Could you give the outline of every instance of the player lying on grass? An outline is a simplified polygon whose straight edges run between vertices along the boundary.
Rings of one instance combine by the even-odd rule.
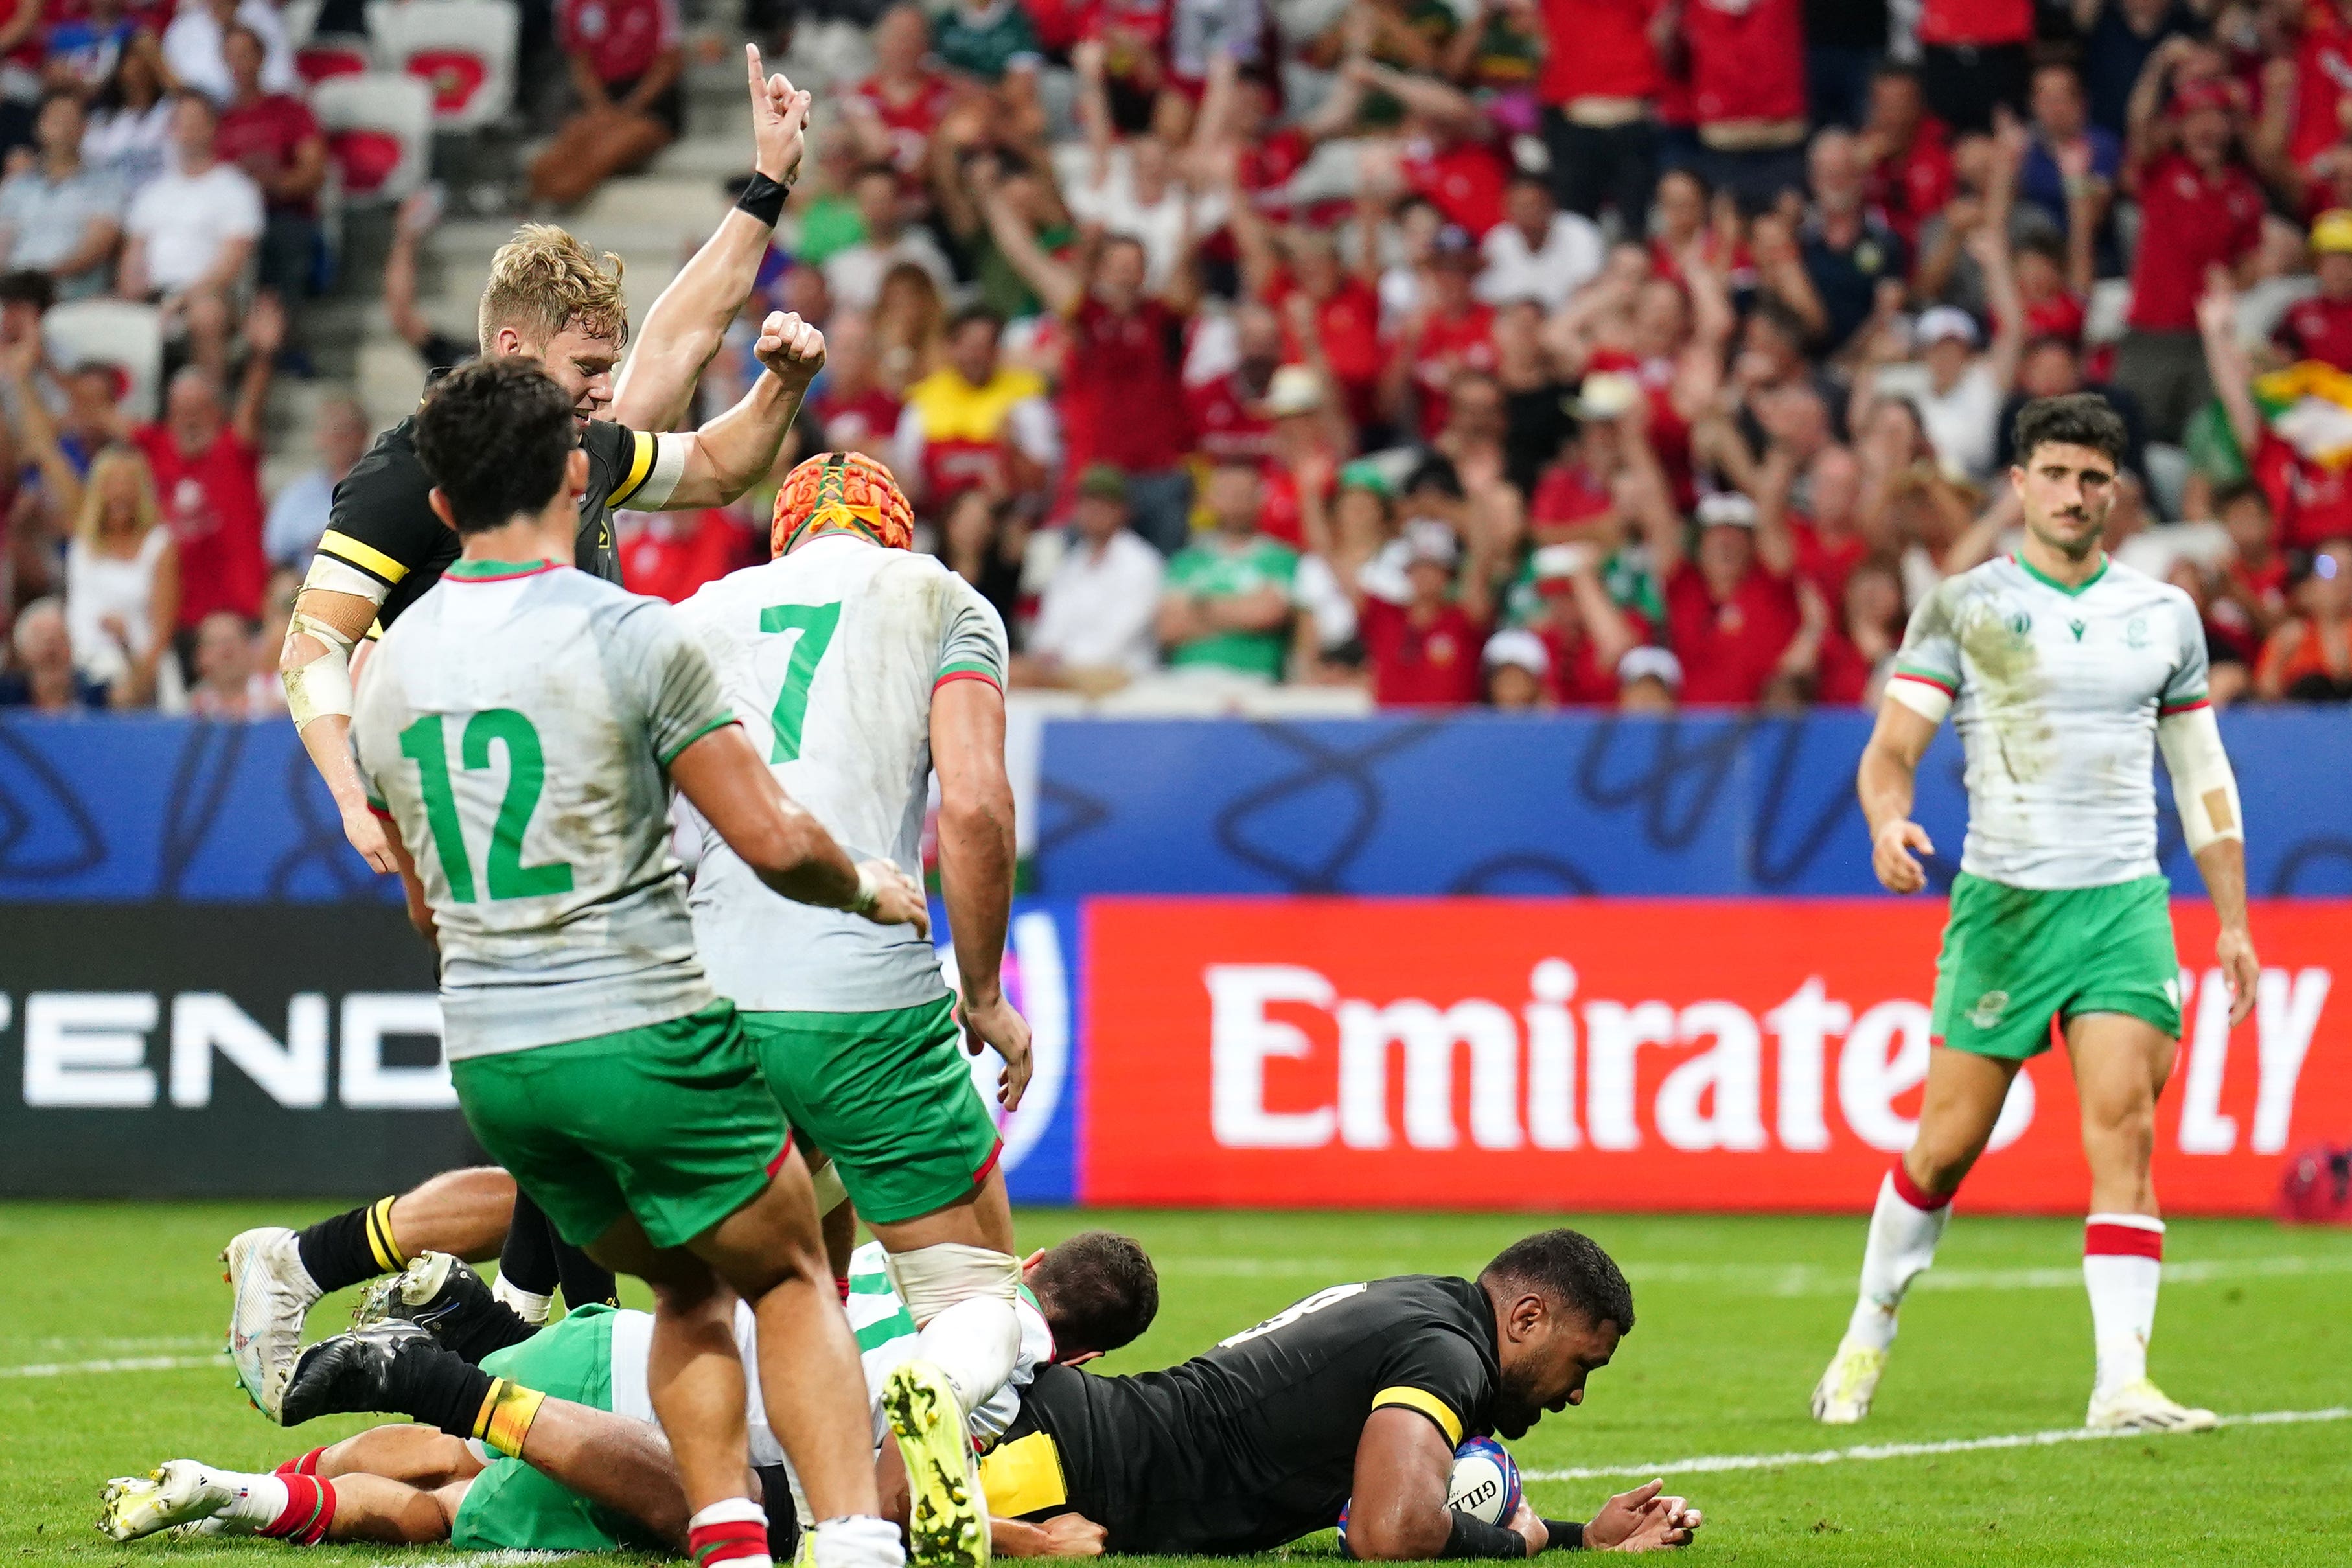
[[[737,1296],[760,1317],[763,1400],[818,1515],[810,1547],[817,1568],[898,1568],[899,1532],[879,1517],[856,1351],[830,1282],[806,1170],[730,1005],[713,994],[693,951],[681,869],[668,850],[668,798],[674,786],[714,819],[779,896],[824,902],[883,922],[928,923],[921,890],[888,862],[854,863],[826,831],[784,795],[733,721],[705,658],[668,607],[570,567],[587,462],[567,394],[530,361],[493,357],[463,367],[438,384],[417,415],[416,439],[436,509],[460,536],[460,556],[381,641],[354,710],[352,748],[404,882],[411,920],[438,954],[445,1054],[467,1125],[574,1247],[653,1287],[656,1304],[649,1395],[679,1464],[696,1552],[763,1524],[761,1504],[746,1496],[745,1380],[731,1326]],[[959,1467],[909,1462],[925,1561],[969,1565],[985,1559],[985,1522],[962,1455]],[[934,1370],[911,1362],[893,1376],[920,1384],[921,1430],[900,1437],[929,1456],[954,1394]],[[754,348],[769,366],[822,358],[822,338],[775,313]],[[498,1388],[485,1441],[510,1454],[525,1437],[538,1402]],[[744,1553],[744,1568],[764,1568],[765,1547]]]
[[[646,1395],[653,1324],[647,1314],[592,1306],[509,1343],[520,1322],[460,1261],[428,1254],[367,1304],[402,1316],[310,1348],[287,1394],[295,1414],[395,1409],[439,1426],[386,1426],[301,1456],[267,1477],[220,1471],[186,1458],[169,1462],[149,1477],[108,1482],[99,1529],[123,1541],[184,1525],[298,1541],[363,1540],[538,1551],[685,1545],[685,1498]],[[1024,1267],[1022,1355],[1009,1384],[969,1424],[973,1444],[989,1446],[1018,1413],[1017,1389],[1048,1361],[1073,1367],[1133,1342],[1157,1313],[1157,1280],[1144,1250],[1125,1237],[1092,1231],[1031,1257]],[[848,1311],[877,1413],[891,1371],[919,1354],[917,1327],[887,1275],[883,1248],[871,1244],[853,1255]],[[791,1557],[798,1529],[792,1481],[754,1383],[747,1393],[750,1457],[767,1508],[766,1547],[779,1562]],[[1001,1521],[993,1530],[995,1549],[1009,1555],[1082,1555],[1100,1549],[1100,1529],[1076,1518],[1040,1526]],[[543,1399],[516,1456],[484,1451],[478,1412],[496,1403],[500,1381]],[[877,1444],[886,1513],[903,1522],[909,1503],[896,1447]],[[746,1365],[757,1365],[756,1323],[749,1308],[737,1304],[734,1330]]]
[[[1095,1376],[1048,1364],[1024,1394],[1021,1414],[982,1465],[992,1513],[1041,1522],[1073,1513],[1103,1526],[1112,1552],[1232,1554],[1268,1551],[1333,1525],[1349,1509],[1349,1550],[1358,1558],[1525,1557],[1549,1549],[1645,1550],[1687,1544],[1702,1518],[1654,1484],[1615,1498],[1587,1525],[1542,1521],[1524,1506],[1507,1524],[1491,1524],[1448,1505],[1456,1447],[1466,1435],[1522,1436],[1546,1413],[1580,1403],[1588,1374],[1607,1363],[1633,1321],[1631,1289],[1612,1260],[1584,1235],[1556,1228],[1510,1246],[1473,1279],[1413,1275],[1328,1288],[1182,1364],[1141,1375]]]
[[[2101,545],[2126,439],[2123,421],[2095,394],[2030,402],[2018,413],[2011,480],[2025,526],[2020,552],[1946,580],[1914,614],[1859,768],[1858,793],[1872,832],[1874,870],[1890,892],[1917,893],[1927,879],[1913,852],[1934,853],[1927,833],[1910,819],[1917,766],[1948,711],[1965,749],[1969,822],[1937,968],[1925,1093],[1914,1143],[1880,1185],[1851,1321],[1811,1401],[1816,1419],[1843,1425],[1867,1415],[1909,1283],[1930,1265],[1958,1186],[1991,1136],[2017,1072],[2062,1029],[2076,1087],[2091,1188],[2083,1266],[2095,1329],[2095,1374],[2085,1425],[2097,1429],[2210,1429],[2215,1415],[2169,1399],[2147,1376],[2164,1232],[2151,1175],[2157,1103],[2174,1063],[2180,1029],[2179,966],[2158,847],[2152,752],[2161,749],[2189,848],[2220,920],[2215,955],[2229,989],[2233,1026],[2253,1008],[2259,968],[2248,927],[2243,837],[2236,784],[2207,695],[2208,657],[2199,610],[2182,591],[2109,559]]]

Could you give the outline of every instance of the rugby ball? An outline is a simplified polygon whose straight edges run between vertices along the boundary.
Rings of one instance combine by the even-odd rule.
[[[1448,1504],[1490,1524],[1505,1524],[1518,1511],[1523,1497],[1521,1479],[1514,1459],[1496,1439],[1482,1436],[1467,1439],[1457,1447],[1448,1490]],[[1346,1547],[1349,1509],[1344,1505],[1336,1524],[1340,1545]]]

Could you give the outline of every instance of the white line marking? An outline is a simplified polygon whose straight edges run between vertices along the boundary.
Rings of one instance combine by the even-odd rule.
[[[39,1378],[105,1373],[188,1370],[210,1367],[226,1369],[230,1365],[225,1352],[205,1356],[153,1356],[0,1366],[0,1378]]]
[[[1868,1461],[2038,1447],[2084,1441],[2158,1436],[2147,1432],[2095,1430],[2080,1427],[1933,1442],[1856,1446],[1843,1448],[1764,1454],[1704,1456],[1667,1462],[1628,1466],[1585,1467],[1523,1472],[1523,1480],[1549,1481],[1749,1470],[1854,1461]],[[2276,1411],[2221,1416],[2218,1424],[2223,1427],[2336,1422],[2352,1418],[2352,1405],[2302,1411]]]
[[[0,1339],[0,1350],[131,1352],[134,1351],[159,1352],[173,1350],[201,1350],[217,1348],[221,1342],[220,1334],[194,1336],[105,1337],[57,1336],[26,1339]]]

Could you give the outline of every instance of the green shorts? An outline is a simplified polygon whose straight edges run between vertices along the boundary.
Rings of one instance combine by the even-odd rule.
[[[517,1458],[497,1458],[469,1485],[453,1521],[451,1545],[462,1550],[571,1551],[583,1552],[658,1547],[662,1544],[633,1518],[589,1502]],[[557,1324],[482,1360],[482,1369],[556,1398],[603,1410],[611,1408],[611,1344],[613,1308],[594,1304],[573,1310]]]
[[[585,1248],[625,1213],[634,1215],[656,1247],[676,1247],[710,1229],[762,1191],[789,1141],[789,1132],[730,1004],[720,1001],[690,1015],[612,1035],[454,1061],[450,1070],[467,1120],[478,1142],[540,1205],[566,1242]]]
[[[746,1012],[741,1017],[770,1087],[794,1128],[832,1159],[859,1214],[869,1222],[890,1223],[929,1214],[971,1194],[992,1167],[1001,1145],[992,1115],[973,1085],[950,997],[913,1007],[874,1013]]]
[[[2012,888],[1963,873],[1954,882],[1933,1001],[1931,1038],[1958,1050],[2021,1061],[2049,1048],[2052,1022],[2091,1013],[2120,1013],[2141,1018],[2177,1039],[2179,1030],[2178,965],[2166,879],[2158,874],[2109,886],[2051,890]]]

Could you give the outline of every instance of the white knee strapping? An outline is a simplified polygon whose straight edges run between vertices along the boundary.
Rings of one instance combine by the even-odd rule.
[[[1009,1302],[1016,1300],[1021,1279],[1019,1260],[1012,1255],[962,1244],[943,1243],[903,1252],[887,1254],[886,1270],[919,1329],[942,1310],[961,1301],[977,1298],[998,1298]]]
[[[811,1172],[811,1182],[816,1211],[821,1215],[828,1215],[849,1198],[835,1163],[828,1158],[823,1165]]]

